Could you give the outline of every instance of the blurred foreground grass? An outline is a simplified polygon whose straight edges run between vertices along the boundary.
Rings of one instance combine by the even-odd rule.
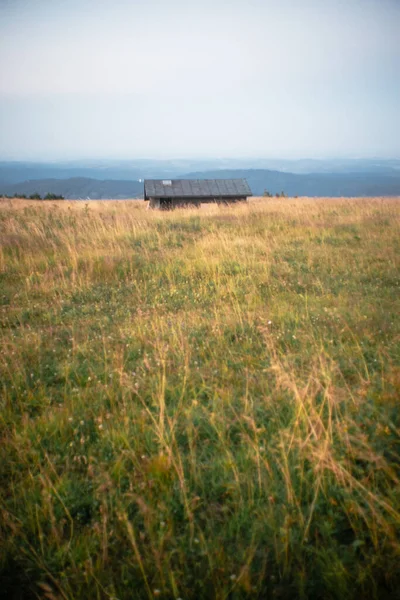
[[[400,201],[395,199],[276,199],[227,208],[214,206],[165,213],[146,211],[142,202],[42,203],[0,200],[0,596],[6,598],[91,599],[314,598],[399,598],[400,520],[400,430]]]

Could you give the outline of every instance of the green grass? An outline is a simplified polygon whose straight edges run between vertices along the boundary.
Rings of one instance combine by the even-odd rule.
[[[0,598],[91,599],[172,598],[179,599],[359,599],[399,597],[400,525],[400,203],[394,199],[324,200],[269,200],[232,207],[211,207],[163,213],[146,211],[140,202],[72,203],[0,202]]]

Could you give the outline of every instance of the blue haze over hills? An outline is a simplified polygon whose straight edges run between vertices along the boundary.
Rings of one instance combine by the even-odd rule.
[[[288,195],[311,196],[400,196],[400,159],[336,159],[326,160],[303,159],[299,160],[261,159],[219,159],[197,159],[153,160],[149,159],[123,160],[91,160],[56,162],[0,162],[0,193],[9,195],[20,194],[28,195],[37,192],[44,196],[47,192],[59,194],[72,199],[82,198],[99,199],[140,197],[143,192],[143,178],[188,178],[205,179],[246,177],[254,195],[262,195],[265,189],[274,194],[283,191]]]

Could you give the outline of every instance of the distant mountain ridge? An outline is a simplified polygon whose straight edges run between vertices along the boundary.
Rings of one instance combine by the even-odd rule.
[[[123,180],[99,180],[80,177],[82,178],[32,180],[14,184],[0,185],[0,196],[2,193],[7,195],[22,194],[28,196],[35,193],[39,193],[42,197],[49,193],[57,194],[69,199],[123,199],[139,197],[143,194],[143,184],[137,181]]]
[[[20,183],[28,180],[86,178],[102,180],[142,180],[146,178],[178,178],[183,174],[222,170],[246,170],[251,169],[277,171],[296,174],[339,173],[375,173],[396,174],[400,173],[400,159],[300,159],[296,160],[282,159],[240,158],[235,159],[214,158],[212,159],[186,159],[158,160],[148,159],[120,160],[91,160],[44,162],[0,161],[0,181],[4,184]]]
[[[362,196],[400,196],[400,172],[380,173],[324,173],[296,174],[277,171],[257,169],[243,170],[221,170],[189,173],[181,177],[190,179],[203,178],[207,179],[230,178],[246,178],[254,195],[258,196],[263,194],[265,190],[273,194],[284,192],[290,196],[327,196],[331,197]]]
[[[363,164],[366,170],[355,172],[340,171],[336,172],[300,173],[293,173],[279,170],[246,168],[224,169],[220,167],[212,169],[205,169],[187,172],[170,172],[164,169],[165,165],[163,161],[143,161],[151,164],[145,167],[146,172],[155,172],[154,178],[146,175],[146,178],[215,179],[246,178],[254,195],[261,195],[266,191],[272,194],[283,192],[290,196],[325,196],[329,197],[364,196],[400,196],[400,161],[384,161],[383,166],[377,163],[368,170],[365,161]],[[138,179],[101,179],[90,177],[35,178],[17,182],[11,182],[1,178],[2,166],[0,162],[0,194],[23,194],[28,196],[36,192],[43,196],[50,192],[72,199],[122,199],[143,197],[143,182]],[[184,161],[177,161],[176,170],[188,164]],[[155,165],[161,163],[162,169],[158,172]],[[20,175],[25,172],[19,162]],[[340,168],[346,169],[347,163]],[[57,165],[52,167],[57,172]],[[173,161],[166,161],[169,165]],[[32,165],[28,166],[28,172]]]

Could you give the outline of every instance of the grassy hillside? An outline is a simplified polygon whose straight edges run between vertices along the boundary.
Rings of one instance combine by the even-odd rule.
[[[142,202],[72,203],[0,202],[0,598],[114,599],[371,598],[394,598],[399,591],[400,525],[400,292],[400,203],[395,199],[321,200],[261,200],[232,208],[215,206],[165,213],[146,211]]]

